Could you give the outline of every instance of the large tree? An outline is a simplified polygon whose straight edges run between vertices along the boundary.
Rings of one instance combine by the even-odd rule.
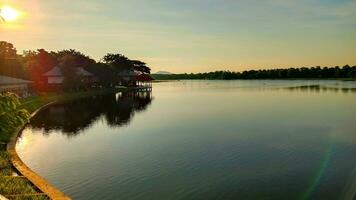
[[[50,53],[43,49],[38,49],[37,51],[33,51],[29,50],[30,51],[24,51],[23,58],[29,78],[36,83],[40,82],[42,79],[42,75],[46,72],[53,68],[57,63],[57,61],[55,57]]]
[[[147,73],[149,74],[151,70],[144,62],[137,60],[131,60],[125,56],[121,54],[106,54],[103,59],[104,63],[109,65],[113,67],[116,71],[121,72],[119,71],[131,69],[142,73]]]
[[[133,66],[133,69],[142,73],[150,74],[151,73],[151,69],[146,65],[147,64],[143,62],[138,60],[132,60],[130,61],[132,66]]]
[[[0,41],[0,57],[3,58],[8,58],[6,59],[12,58],[16,58],[17,56],[17,51],[13,44],[9,43],[5,41]]]
[[[86,67],[86,70],[90,72],[95,75],[98,84],[105,87],[110,87],[114,86],[117,81],[116,75],[114,68],[104,63],[95,63]]]
[[[108,53],[110,54],[105,55],[103,59],[104,63],[109,65],[113,67],[115,70],[119,71],[131,69],[133,68],[133,65],[129,59],[125,56],[121,54],[114,54]]]
[[[25,78],[25,74],[22,63],[20,61],[20,57],[17,53],[17,51],[13,44],[4,41],[0,41],[0,75],[4,75],[14,77],[21,78]]]
[[[92,59],[88,56],[78,51],[71,49],[68,50],[64,50],[56,52],[51,52],[63,66],[63,62],[66,60],[70,59],[71,60],[70,63],[67,64],[71,64],[63,67],[82,67],[84,68],[90,65],[95,63],[95,60]]]
[[[77,69],[75,68],[81,67],[85,67],[89,61],[87,59],[84,55],[71,52],[62,53],[61,51],[60,57],[58,57],[59,61],[59,65],[58,65],[61,69],[64,77],[63,88],[67,90],[78,89],[84,87],[84,85],[81,79],[80,75],[77,74]]]

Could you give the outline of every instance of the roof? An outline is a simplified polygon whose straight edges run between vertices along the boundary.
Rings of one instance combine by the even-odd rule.
[[[32,83],[32,81],[28,81],[28,80],[21,79],[5,76],[0,75],[0,85],[8,85],[23,84],[28,84]]]
[[[49,71],[42,75],[45,76],[63,76],[62,70],[57,66],[54,67]],[[93,76],[93,74],[87,71],[81,67],[77,67],[73,69],[77,70],[76,71],[76,74],[82,76]]]
[[[87,71],[81,67],[77,67],[79,68],[75,68],[77,72],[76,71],[77,75],[86,76],[93,76],[93,74]]]
[[[136,77],[136,81],[150,81],[154,80],[150,75],[146,74],[141,74]]]
[[[50,71],[49,71],[43,74],[43,76],[63,76],[63,74],[61,70],[58,66],[53,67]]]
[[[118,73],[119,76],[135,76],[139,74],[134,70],[130,69],[125,69],[127,70],[123,70]]]

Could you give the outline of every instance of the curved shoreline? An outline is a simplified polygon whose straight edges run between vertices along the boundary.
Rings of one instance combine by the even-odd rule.
[[[25,125],[20,129],[12,136],[10,141],[7,145],[7,151],[10,155],[10,159],[14,167],[33,184],[40,190],[48,196],[49,198],[57,200],[70,200],[71,198],[69,197],[64,193],[52,185],[47,181],[32,170],[21,160],[16,151],[16,146],[18,139],[21,135],[22,132],[26,125]],[[58,101],[54,101],[42,106],[32,113],[31,114],[31,118],[35,115],[41,110],[57,102]]]

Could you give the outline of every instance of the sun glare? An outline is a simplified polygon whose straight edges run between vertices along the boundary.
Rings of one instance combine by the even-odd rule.
[[[18,11],[17,12],[14,8],[7,6],[5,6],[0,9],[0,17],[5,21],[12,21],[16,20],[19,14]]]

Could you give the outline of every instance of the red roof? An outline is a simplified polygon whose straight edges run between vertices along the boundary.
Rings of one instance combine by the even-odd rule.
[[[152,77],[147,74],[141,74],[137,76],[136,77],[136,81],[142,81],[140,82],[150,81],[154,80]]]

